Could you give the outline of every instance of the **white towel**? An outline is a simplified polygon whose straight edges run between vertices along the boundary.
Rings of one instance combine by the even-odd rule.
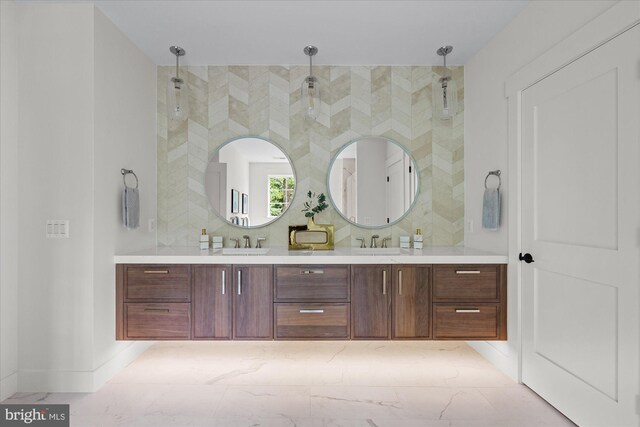
[[[139,193],[137,188],[134,188],[125,186],[122,195],[122,213],[124,226],[129,229],[134,229],[139,227]]]
[[[483,207],[482,224],[483,228],[490,230],[497,230],[500,222],[500,195],[499,190],[494,188],[495,189],[485,189],[483,200]]]

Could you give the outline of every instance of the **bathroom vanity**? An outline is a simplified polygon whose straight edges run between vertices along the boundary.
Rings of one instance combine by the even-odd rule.
[[[262,255],[226,254],[210,251],[203,254],[196,248],[161,248],[135,254],[116,256],[116,339],[121,340],[382,340],[507,340],[506,257],[459,247],[430,247],[420,251],[384,251],[364,253],[348,248],[325,252],[290,252],[284,249],[272,248]]]

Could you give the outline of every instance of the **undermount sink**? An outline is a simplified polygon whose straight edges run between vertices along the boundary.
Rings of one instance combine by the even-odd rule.
[[[223,248],[222,253],[226,255],[265,255],[269,252],[269,248]]]
[[[352,253],[358,255],[397,255],[402,253],[401,248],[397,247],[390,248],[352,248]]]

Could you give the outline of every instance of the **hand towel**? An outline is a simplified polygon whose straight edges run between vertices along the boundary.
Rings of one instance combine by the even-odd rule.
[[[498,189],[492,188],[494,189],[485,189],[483,200],[483,207],[482,224],[483,228],[490,230],[497,230],[500,222],[500,194]]]
[[[122,213],[124,226],[128,229],[134,229],[139,227],[139,193],[137,188],[134,188],[125,186],[122,195]]]

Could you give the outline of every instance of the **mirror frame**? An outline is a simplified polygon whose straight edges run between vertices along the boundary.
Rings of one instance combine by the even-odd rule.
[[[333,208],[345,221],[354,226],[366,229],[383,229],[395,225],[401,221],[415,208],[420,192],[421,185],[419,168],[417,163],[411,152],[404,146],[398,142],[384,136],[374,135],[367,136],[359,137],[348,142],[339,148],[339,149],[331,159],[326,177],[326,186],[329,199]],[[408,209],[395,221],[381,225],[365,225],[354,222],[348,219],[341,211],[336,208],[336,205],[330,190],[330,179],[333,166],[338,157],[346,148],[355,143],[370,138],[380,138],[396,145],[406,153],[407,153],[414,166],[416,177],[416,191],[414,199]]]
[[[237,140],[250,138],[262,140],[276,147],[283,153],[290,165],[293,173],[296,184],[292,198],[291,203],[283,213],[279,216],[274,218],[270,221],[259,225],[255,225],[245,226],[234,224],[228,220],[218,212],[213,209],[211,205],[211,202],[207,196],[208,210],[215,213],[217,217],[224,221],[225,225],[233,226],[239,229],[251,230],[252,229],[258,229],[272,224],[284,216],[289,210],[294,203],[298,190],[298,175],[293,162],[287,152],[278,144],[264,137],[249,135],[240,136],[234,137],[226,141],[215,149],[212,153],[207,163],[207,169],[214,157],[221,149]],[[206,182],[206,168],[205,171],[205,182],[203,186]]]

